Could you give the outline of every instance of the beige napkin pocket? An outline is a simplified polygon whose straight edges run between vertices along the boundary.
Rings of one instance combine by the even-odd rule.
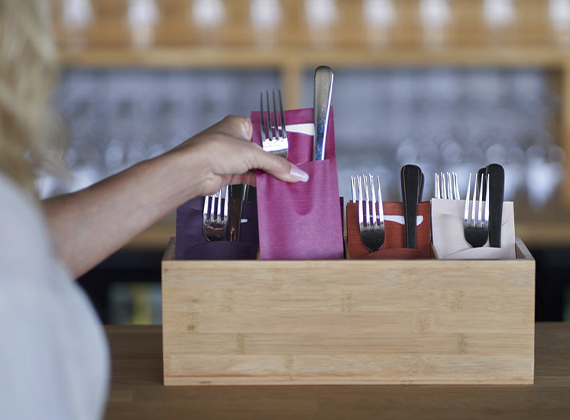
[[[435,258],[440,259],[488,259],[516,259],[515,244],[514,207],[513,202],[505,201],[503,205],[503,211],[501,241],[501,248],[490,247],[488,242],[481,248],[472,248],[465,239],[463,232],[463,225],[465,200],[455,200],[431,199],[432,219],[432,242]]]

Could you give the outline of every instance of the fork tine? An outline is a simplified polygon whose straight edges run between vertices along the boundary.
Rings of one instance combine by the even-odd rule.
[[[477,195],[479,178],[479,174],[477,172],[475,176],[475,181],[472,198],[471,211],[471,219],[470,219],[472,223],[475,223],[476,219],[477,199]]]
[[[363,174],[365,192],[366,202],[366,214],[365,225],[368,226],[370,225],[370,206],[369,189],[368,178],[364,175]]]
[[[216,208],[215,214],[216,222],[220,223],[221,221],[221,206],[220,191],[219,191],[215,194],[214,201],[214,205],[212,206],[213,208],[215,204],[215,210]]]
[[[353,176],[351,176],[351,188],[352,202],[355,203],[356,203],[356,178]]]
[[[273,119],[274,125],[275,139],[279,138],[281,136],[279,128],[278,117],[276,102],[275,90],[272,91],[273,112]]]
[[[286,139],[287,139],[286,123],[285,124],[284,109],[282,99],[281,91],[279,88],[278,93],[280,110],[281,124],[281,136]]]
[[[482,226],[483,220],[483,192],[485,180],[485,176],[484,175],[479,179],[478,192],[478,205],[477,222],[478,226]]]
[[[452,200],[454,196],[453,193],[453,188],[452,177],[450,173],[451,172],[447,172],[447,191],[448,199]]]
[[[203,221],[206,222],[210,217],[210,205],[209,207],[211,197],[210,195],[206,195],[204,198],[203,217]]]
[[[435,199],[441,199],[440,188],[440,181],[439,174],[437,173],[435,173],[434,182]]]
[[[469,176],[468,186],[466,195],[464,213],[464,223],[466,223],[469,221],[469,217],[470,197],[471,187],[472,177],[472,173],[470,173]]]
[[[265,95],[262,94],[262,100],[265,104],[264,114],[265,118],[266,125],[265,126],[265,131],[266,139],[269,140],[271,139],[271,124],[269,106],[268,97],[268,93],[267,90]],[[263,98],[264,95],[266,97],[264,98]]]
[[[275,125],[273,121],[275,117],[275,107],[273,107],[273,112],[271,109],[271,102],[269,102],[269,91],[266,90],[265,93],[267,100],[267,118],[269,121],[269,138],[274,141],[277,137],[277,133],[275,131]]]
[[[461,199],[460,190],[459,192],[458,174],[457,172],[453,172],[454,191],[454,197],[456,200],[460,200]]]
[[[371,225],[376,226],[377,224],[376,202],[376,195],[374,185],[374,179],[372,174],[369,174],[372,200],[372,216]]]
[[[264,114],[263,97],[263,93],[261,93],[260,96],[260,121],[261,133],[262,141],[264,142],[268,139],[266,128],[267,128],[264,119]]]
[[[229,212],[228,214],[229,200],[229,186],[226,186],[225,189],[224,201],[223,216],[223,221],[227,221],[228,220]]]
[[[383,202],[382,195],[381,191],[380,178],[381,177],[377,176],[378,190],[378,203],[379,203],[378,207],[379,225],[382,226],[384,225],[384,219]]]
[[[363,210],[362,205],[363,205],[362,184],[362,180],[361,175],[357,176],[358,188],[358,196],[359,202],[358,200],[359,206],[358,204],[359,212],[359,226],[362,227],[363,225]]]

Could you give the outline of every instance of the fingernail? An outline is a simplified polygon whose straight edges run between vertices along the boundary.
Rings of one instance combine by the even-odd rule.
[[[303,182],[307,182],[309,178],[309,176],[307,173],[296,166],[292,165],[290,172],[290,177],[295,180]]]

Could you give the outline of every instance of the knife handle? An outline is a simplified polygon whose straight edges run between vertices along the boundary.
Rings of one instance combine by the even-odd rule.
[[[405,226],[405,244],[406,248],[416,248],[416,235],[417,231],[416,227],[417,221],[417,213],[420,195],[420,191],[423,175],[420,168],[415,165],[404,165],[401,170],[401,187],[403,211]]]
[[[489,179],[489,245],[492,247],[501,247],[501,239],[502,219],[504,196],[504,182],[505,178],[504,169],[500,164],[490,164],[487,168],[486,172]]]
[[[420,179],[418,195],[418,203],[422,202],[423,193],[424,185],[424,176],[420,169],[420,175],[421,175]]]
[[[332,91],[334,76],[332,69],[326,66],[320,66],[315,70],[314,81],[314,118],[315,130],[313,146],[313,160],[324,160],[325,156],[325,151],[327,132],[332,95]]]
[[[242,210],[243,202],[247,194],[247,185],[230,185],[230,196],[229,211],[228,240],[232,242],[238,242],[240,238],[240,233],[242,214]]]

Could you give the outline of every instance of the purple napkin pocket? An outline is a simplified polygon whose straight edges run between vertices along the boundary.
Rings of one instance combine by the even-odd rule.
[[[198,197],[185,203],[177,209],[176,226],[176,259],[185,260],[228,260],[257,259],[258,243],[257,208],[255,202],[245,201],[243,204],[242,219],[248,222],[242,222],[241,227],[240,242],[234,242],[224,241],[208,242],[202,232],[202,217],[204,201],[204,197]]]
[[[288,183],[280,181],[272,176],[259,171],[256,176],[260,257],[263,260],[307,260],[342,259],[344,254],[343,243],[341,210],[339,204],[338,178],[334,150],[334,123],[331,109],[325,155],[327,159],[322,161],[312,161],[313,136],[288,131],[289,147],[288,159],[309,174],[309,182]],[[313,109],[303,109],[285,112],[286,125],[313,123]],[[259,112],[251,112],[254,133],[252,140],[261,145],[259,119]]]

